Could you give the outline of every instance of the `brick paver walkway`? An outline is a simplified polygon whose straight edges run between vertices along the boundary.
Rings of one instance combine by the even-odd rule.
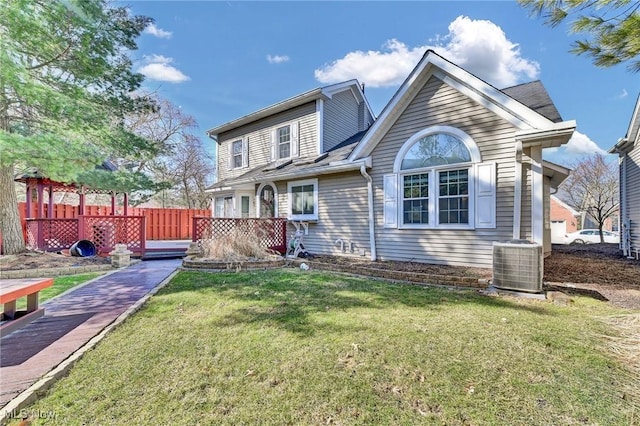
[[[155,288],[181,264],[181,259],[140,262],[125,269],[113,273],[43,304],[45,308],[45,316],[6,336],[0,340],[0,407],[2,407],[66,359],[115,320],[120,315]]]

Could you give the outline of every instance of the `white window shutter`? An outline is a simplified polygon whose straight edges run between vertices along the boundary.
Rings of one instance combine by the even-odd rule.
[[[271,132],[271,147],[270,145],[271,150],[270,161],[276,161],[277,159],[277,132],[274,128]]]
[[[398,228],[398,213],[397,204],[398,190],[397,192],[398,184],[398,174],[388,174],[383,177],[384,207],[384,228]]]
[[[230,142],[228,152],[228,169],[231,170],[233,169],[233,164],[234,166],[233,159],[233,142]]]
[[[244,167],[248,167],[248,137],[242,140],[242,166]]]
[[[291,124],[291,156],[294,157],[298,157],[299,155],[299,122],[296,122]]]
[[[475,177],[475,228],[496,228],[496,163],[482,163],[476,164]]]

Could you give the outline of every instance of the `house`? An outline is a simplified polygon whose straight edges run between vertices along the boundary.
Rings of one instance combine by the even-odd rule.
[[[542,150],[567,143],[575,128],[575,121],[563,121],[540,81],[499,90],[429,49],[375,121],[358,81],[350,81],[310,91],[209,130],[207,134],[217,142],[219,179],[210,189],[214,198],[213,213],[215,217],[286,217],[291,225],[305,230],[304,243],[310,253],[367,257],[374,259],[491,267],[493,242],[524,238],[544,245],[547,253],[551,248],[549,193],[567,177],[570,170],[542,160]]]
[[[554,195],[550,195],[550,210],[551,232],[551,240],[553,244],[560,244],[564,243],[565,237],[566,234],[578,231],[581,221],[582,215],[574,209]]]
[[[608,152],[619,155],[619,171],[620,175],[619,184],[620,203],[621,247],[624,255],[640,259],[640,96],[639,94],[626,135],[617,142]]]

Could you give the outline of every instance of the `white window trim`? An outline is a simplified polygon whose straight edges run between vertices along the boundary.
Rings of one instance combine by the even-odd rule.
[[[445,229],[468,230],[475,229],[475,177],[473,163],[456,163],[458,164],[407,170],[398,174],[398,209],[398,229]],[[468,170],[468,188],[469,208],[468,219],[469,223],[465,224],[439,224],[439,185],[438,172],[450,170]],[[429,173],[429,196],[428,200],[429,216],[429,224],[403,224],[404,202],[404,191],[403,178],[406,176]]]
[[[242,138],[235,138],[230,141],[228,156],[229,154],[228,163],[228,170],[236,170],[248,167],[248,140],[247,136]],[[241,159],[241,165],[236,167],[234,159],[233,146],[235,143],[241,141]]]
[[[287,183],[287,193],[288,197],[287,208],[287,216],[289,220],[308,221],[318,221],[318,179],[307,179],[309,180],[293,181]],[[314,214],[300,214],[296,215],[292,214],[292,187],[303,186],[305,185],[314,185]]]
[[[407,153],[416,142],[421,139],[432,134],[441,133],[449,134],[457,138],[464,143],[470,154],[471,158],[471,163],[477,163],[481,162],[481,156],[478,148],[476,144],[470,136],[464,132],[456,128],[448,126],[432,126],[416,133],[407,140],[399,150],[395,160],[393,169],[394,173],[403,173],[407,171],[401,169],[401,165],[404,158]],[[467,163],[457,163],[460,164],[469,164]]]
[[[280,123],[271,129],[271,161],[279,161],[286,160],[298,157],[300,148],[299,141],[300,123],[296,120],[292,120],[292,121]],[[279,143],[277,135],[277,129],[288,126],[290,129],[290,148],[288,157],[279,157]]]
[[[261,213],[260,208],[261,210],[260,199],[260,195],[262,191],[265,186],[271,186],[274,191],[274,217],[278,217],[278,190],[276,185],[272,182],[265,182],[260,184],[256,192],[255,197],[256,210],[255,210],[257,218],[260,218]]]
[[[476,202],[475,195],[476,180],[475,165],[482,162],[480,151],[475,142],[468,134],[461,130],[450,126],[431,126],[416,133],[409,138],[399,150],[395,160],[393,170],[397,177],[397,192],[396,196],[397,224],[398,229],[438,229],[461,230],[472,230],[476,228],[475,206]],[[452,135],[464,143],[470,154],[471,160],[470,162],[443,165],[405,170],[401,169],[402,161],[407,153],[417,141],[429,135],[443,133]],[[469,207],[468,224],[440,224],[438,211],[440,198],[439,193],[438,172],[449,170],[461,170],[467,168],[469,175],[468,187]],[[420,174],[429,173],[429,224],[403,224],[404,198],[403,176]]]

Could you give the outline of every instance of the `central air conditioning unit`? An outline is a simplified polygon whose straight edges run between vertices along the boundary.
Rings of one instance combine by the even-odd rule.
[[[493,276],[492,283],[495,288],[535,293],[542,293],[543,274],[543,249],[542,245],[525,240],[512,240],[508,242],[493,242]]]

